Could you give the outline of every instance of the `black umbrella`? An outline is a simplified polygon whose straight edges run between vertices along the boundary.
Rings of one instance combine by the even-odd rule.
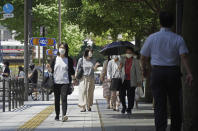
[[[104,55],[120,55],[125,53],[127,47],[128,48],[134,48],[134,46],[131,42],[127,41],[120,41],[116,42],[113,42],[105,46],[100,52],[101,53]]]

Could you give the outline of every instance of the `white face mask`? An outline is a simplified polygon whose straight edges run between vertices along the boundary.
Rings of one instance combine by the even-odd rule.
[[[66,54],[65,53],[65,49],[61,48],[59,48],[59,53],[62,55]]]
[[[89,51],[88,56],[91,57],[93,56],[91,55],[93,55],[91,51]]]
[[[130,58],[134,55],[130,54],[126,54],[127,59],[128,58]]]
[[[112,59],[117,59],[118,57],[118,55],[114,55],[113,54]]]

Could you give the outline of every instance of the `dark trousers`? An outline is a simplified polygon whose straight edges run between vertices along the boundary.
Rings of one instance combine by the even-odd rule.
[[[127,95],[128,103],[128,110],[129,110],[133,109],[134,105],[135,91],[135,87],[131,87],[130,84],[130,80],[125,80],[123,83],[122,87],[120,89],[120,95],[119,93],[121,103],[122,103],[123,108],[126,108],[126,102],[125,98]]]
[[[170,131],[181,131],[182,118],[181,114],[182,110],[181,103],[182,105],[181,92],[181,75],[179,67],[177,68],[168,68],[162,67],[164,68],[157,67],[153,67],[152,69],[151,76],[151,80],[150,84],[154,98],[155,104],[155,111],[154,109],[155,117],[155,123],[156,131],[166,131],[167,125],[167,96],[170,104],[171,118],[171,126]]]
[[[61,95],[62,105],[62,114],[63,116],[66,115],[67,109],[67,90],[69,86],[70,85],[64,84],[55,84],[54,87],[55,102],[55,108],[56,116],[59,116],[60,112],[60,97]]]

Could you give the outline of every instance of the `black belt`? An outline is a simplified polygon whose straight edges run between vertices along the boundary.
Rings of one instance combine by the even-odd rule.
[[[180,69],[180,67],[178,66],[163,66],[157,65],[153,65],[152,68],[167,69]]]

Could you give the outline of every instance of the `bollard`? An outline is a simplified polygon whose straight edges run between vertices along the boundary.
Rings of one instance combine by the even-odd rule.
[[[13,81],[13,88],[14,96],[13,94],[14,104],[14,108],[17,108],[17,99],[16,101],[17,97],[16,86],[15,81]]]
[[[5,112],[5,79],[3,79],[3,99],[2,97],[3,103],[3,112]]]
[[[21,89],[22,87],[22,93],[21,91],[22,95],[22,105],[24,105],[24,99],[25,101],[24,97],[25,89],[24,83],[24,79],[22,79],[21,85],[22,83]]]
[[[21,85],[20,80],[17,80],[18,86],[19,97],[18,95],[19,99],[19,108],[21,105],[21,87],[20,83]]]
[[[15,108],[19,107],[18,106],[18,94],[17,83],[18,82],[14,81],[14,85],[15,95]]]
[[[20,93],[18,80],[15,80],[16,85],[17,97],[17,104],[20,108]]]
[[[8,82],[10,82],[8,84],[9,88],[8,93],[9,91],[8,97],[8,101],[9,111],[11,111],[11,92],[12,94],[11,89],[11,80],[9,78]]]
[[[44,91],[43,87],[40,87],[42,91],[42,101],[44,101]]]
[[[46,101],[49,101],[49,90],[47,88],[46,93],[47,93],[46,97]]]
[[[20,80],[22,79],[18,80],[19,86],[19,93],[20,91],[19,100],[19,106],[22,106],[23,104],[22,100],[23,102],[23,97],[22,84],[22,80]]]
[[[12,109],[14,109],[14,106],[15,94],[14,88],[13,81],[11,81],[12,91]]]

